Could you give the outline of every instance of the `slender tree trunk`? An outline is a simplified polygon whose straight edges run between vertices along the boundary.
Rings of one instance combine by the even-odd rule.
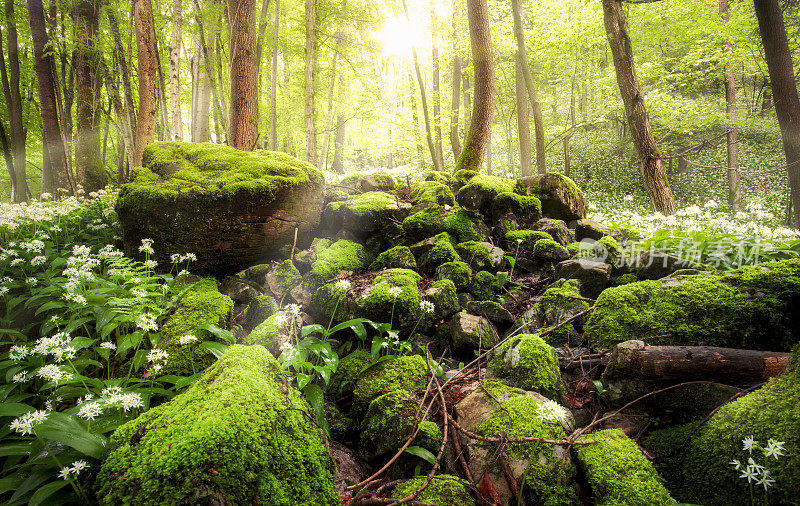
[[[276,0],[275,20],[274,24],[272,64],[270,102],[270,149],[274,150],[278,150],[277,137],[277,74],[278,52],[278,41],[280,22],[280,0]]]
[[[742,211],[743,207],[739,168],[738,135],[737,125],[738,115],[738,110],[736,92],[736,85],[732,66],[730,62],[726,62],[725,76],[726,106],[729,122],[727,138],[727,146],[728,202],[733,211]],[[719,9],[724,23],[728,23],[730,19],[728,0],[719,0]],[[731,40],[726,40],[725,45],[725,52],[730,56],[733,50]]]
[[[116,123],[118,138],[118,143],[120,139],[124,147],[124,154],[126,155],[128,164],[133,166],[134,139],[132,127],[129,121],[129,116],[123,105],[122,101],[119,94],[118,86],[107,66],[103,65],[104,76],[106,84],[106,89],[109,94],[112,107],[118,119]],[[125,173],[119,173],[118,181],[121,185],[125,178]]]
[[[120,35],[118,21],[112,9],[107,9],[107,13],[110,27],[114,43],[114,58],[117,66],[121,72],[124,97],[125,109],[127,111],[131,128],[137,124],[137,116],[133,98],[131,83],[130,67],[128,58],[126,58]]]
[[[191,138],[192,142],[208,142],[210,139],[210,119],[209,119],[211,99],[211,88],[210,81],[208,76],[199,33],[195,33],[194,40],[194,52],[192,60],[192,77]],[[195,28],[198,32],[201,28],[197,26]]]
[[[419,137],[419,119],[416,99],[416,95],[414,89],[414,77],[409,73],[409,97],[411,104],[413,127],[413,134],[418,156],[420,169],[424,169],[424,148]]]
[[[173,0],[172,23],[172,30],[169,50],[170,56],[170,104],[173,136],[175,141],[184,141],[184,136],[183,123],[181,107],[180,62],[180,56],[182,37],[182,0]]]
[[[75,64],[76,84],[76,120],[77,132],[75,152],[75,166],[78,180],[82,183],[86,192],[93,192],[106,186],[108,178],[104,168],[102,157],[102,140],[99,126],[102,77],[99,64],[102,56],[96,46],[95,39],[98,28],[100,4],[98,0],[79,0],[76,5],[75,27],[76,39]]]
[[[257,63],[255,58],[256,42],[255,0],[228,0],[229,11],[231,18],[230,39],[231,77],[230,131],[229,144],[240,150],[253,150],[258,139],[257,82]]]
[[[14,169],[14,163],[11,146],[2,120],[0,120],[0,146],[2,149],[5,163],[9,174],[9,178],[11,185],[12,196],[13,198],[13,193],[17,187],[16,181],[16,175]]]
[[[13,160],[11,202],[18,203],[27,201],[29,192],[26,177],[26,140],[27,134],[24,123],[20,84],[19,49],[16,22],[16,15],[14,11],[14,0],[5,0],[5,7],[8,59],[8,73],[6,73],[6,65],[2,47],[2,34],[0,34],[0,57],[4,57],[0,64],[2,68],[2,73],[3,88],[9,115],[10,133],[10,154]]]
[[[153,25],[153,20],[150,0],[133,0],[133,12],[135,25],[138,60],[139,94],[139,110],[136,130],[133,162],[134,168],[142,165],[142,156],[145,146],[153,142],[155,138],[155,126],[157,110],[157,63]]]
[[[486,174],[491,175],[493,174],[492,145],[492,140],[491,129],[486,142],[486,149],[485,166]]]
[[[432,71],[433,89],[433,110],[434,114],[433,121],[435,136],[435,150],[439,166],[443,168],[443,150],[441,120],[441,103],[440,80],[440,69],[439,60],[437,19],[435,13],[433,0],[429,2],[430,8],[432,48],[432,63],[433,67]]]
[[[540,174],[546,173],[545,150],[543,119],[537,91],[529,66],[524,38],[524,33],[522,25],[522,0],[512,0],[512,12],[514,23],[514,33],[517,45],[518,52],[521,56],[521,60],[524,64],[522,69],[534,116],[534,123],[536,147],[536,157],[537,169]]]
[[[458,6],[458,1],[454,0],[453,5],[453,15],[452,19],[453,37],[453,46],[452,77],[451,81],[452,87],[451,110],[450,133],[450,142],[454,157],[457,161],[461,150],[461,145],[459,131],[459,124],[461,93],[461,58],[459,55],[459,44],[457,20],[460,13]]]
[[[346,130],[346,121],[341,108],[346,98],[346,89],[344,77],[340,75],[339,78],[339,95],[340,109],[337,118],[334,152],[334,157],[332,163],[332,170],[337,173],[344,174],[343,154]]]
[[[343,0],[341,10],[342,16],[339,20],[337,31],[335,36],[336,42],[332,60],[331,71],[331,75],[328,98],[326,120],[326,125],[323,139],[323,143],[320,162],[320,168],[326,168],[328,159],[328,151],[331,134],[334,113],[333,100],[337,75],[336,72],[338,56],[342,49],[344,42],[344,33],[342,28],[347,5],[347,0]]]
[[[204,72],[205,77],[207,77],[211,87],[211,92],[210,94],[214,109],[215,132],[217,141],[222,143],[222,138],[220,130],[220,125],[223,131],[227,131],[227,118],[223,111],[222,99],[214,71],[214,67],[210,50],[205,37],[205,32],[202,13],[204,2],[201,0],[194,0],[196,11],[196,17],[197,31],[204,65],[199,65],[200,69],[199,72]]]
[[[434,170],[439,171],[444,171],[443,165],[439,163],[441,159],[436,155],[436,151],[431,128],[431,122],[429,113],[425,88],[419,64],[418,54],[415,47],[412,46],[412,54],[416,77],[420,91],[423,114],[425,125],[427,142],[434,166]],[[410,19],[406,2],[402,0],[406,19],[410,24]]]
[[[494,109],[495,81],[494,63],[487,6],[486,0],[467,0],[467,6],[472,53],[475,70],[475,96],[470,125],[461,154],[456,165],[456,171],[464,169],[477,170],[480,166],[490,138]]]
[[[790,205],[789,222],[793,228],[800,229],[800,106],[791,55],[789,48],[781,10],[777,0],[755,0],[755,9],[769,73],[775,110],[782,135],[783,145],[786,157],[790,197]]]
[[[56,92],[57,80],[54,59],[52,53],[48,51],[49,43],[46,28],[44,9],[41,0],[27,0],[28,12],[34,48],[35,60],[34,66],[36,73],[39,91],[39,100],[42,122],[43,149],[47,156],[49,171],[43,167],[42,186],[41,192],[59,196],[63,189],[70,188],[66,150],[62,136]]]
[[[161,128],[158,131],[159,140],[167,140],[172,138],[170,115],[170,110],[167,105],[166,81],[161,60],[161,52],[159,44],[159,32],[158,34],[153,26],[153,39],[155,46],[156,65],[158,82],[158,122]]]
[[[316,130],[315,121],[315,79],[317,64],[317,23],[316,0],[305,0],[305,21],[306,33],[304,87],[304,108],[306,143],[306,160],[313,165],[317,164]]]
[[[469,127],[470,118],[469,113],[472,109],[470,95],[470,84],[469,73],[465,70],[468,66],[468,59],[462,57],[462,72],[463,76],[462,81],[463,106],[464,114],[464,121],[460,128],[460,134],[461,138],[465,138],[466,132]]]
[[[519,173],[520,177],[532,176],[531,161],[531,146],[529,116],[529,106],[524,77],[523,66],[527,63],[523,63],[521,54],[517,51],[516,56],[516,102],[518,134],[520,151],[520,162]]]
[[[632,136],[639,160],[641,174],[649,197],[656,211],[666,215],[672,215],[676,210],[671,190],[668,184],[665,171],[652,130],[650,120],[635,70],[633,55],[620,0],[603,0],[604,20],[614,62],[619,86]]]

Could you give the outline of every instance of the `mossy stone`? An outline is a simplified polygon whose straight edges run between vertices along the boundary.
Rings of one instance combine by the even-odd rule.
[[[266,295],[258,295],[249,305],[247,309],[246,318],[244,327],[247,329],[252,329],[260,324],[277,311],[277,301],[273,297]]]
[[[437,280],[442,280],[447,279],[452,281],[458,291],[459,291],[469,288],[472,282],[472,270],[466,262],[458,261],[448,262],[439,265],[436,269],[435,276]]]
[[[551,399],[560,400],[564,392],[564,388],[560,372],[558,360],[555,350],[537,335],[531,334],[519,334],[507,340],[494,354],[489,363],[489,369],[496,377],[509,379],[514,386],[526,390],[535,391]]]
[[[386,268],[402,268],[416,270],[417,266],[416,260],[410,249],[406,246],[399,245],[380,253],[370,266],[369,269],[374,271]]]
[[[461,257],[458,254],[454,246],[454,240],[447,232],[443,232],[435,237],[431,248],[421,255],[420,267],[423,272],[430,275],[434,274],[439,266],[445,263],[452,262],[461,261]]]
[[[543,214],[548,217],[565,221],[580,220],[586,217],[587,207],[583,193],[569,177],[556,173],[549,173],[531,176],[519,179],[516,183],[514,191],[522,195],[530,195],[538,197],[541,201]]]
[[[470,292],[475,298],[475,300],[491,301],[496,299],[496,294],[500,292],[501,287],[496,275],[484,270],[476,273],[472,280],[470,287]]]
[[[541,239],[536,242],[532,251],[532,255],[536,261],[547,262],[557,263],[568,259],[572,256],[565,247],[553,240],[549,239]]]
[[[422,332],[429,328],[433,321],[431,315],[424,313],[420,307],[421,298],[419,291],[419,284],[422,280],[421,276],[414,271],[406,269],[388,269],[375,278],[370,286],[359,295],[353,303],[354,307],[352,313],[360,317],[365,317],[377,322],[390,322],[397,330],[406,336],[412,329]],[[396,297],[391,294],[392,288],[401,288],[400,294]]]
[[[412,213],[403,221],[402,226],[403,233],[412,241],[416,241],[436,235],[442,232],[447,232],[458,242],[474,240],[484,241],[488,234],[488,229],[483,222],[483,218],[479,213],[459,207],[447,209],[437,205],[430,205],[422,209]]]
[[[392,391],[379,396],[371,401],[362,422],[359,444],[359,455],[366,460],[372,460],[383,455],[396,453],[402,446],[411,434],[415,426],[415,419],[419,406],[415,398],[405,391]],[[432,452],[437,451],[440,444],[442,435],[441,431],[435,423],[423,420],[420,424],[420,430],[413,444],[427,449]]]
[[[316,259],[312,265],[311,270],[306,277],[306,281],[310,288],[316,289],[323,285],[327,281],[336,277],[343,271],[359,271],[365,267],[366,259],[363,245],[354,242],[342,239],[337,241],[326,248],[321,249],[317,248]]]
[[[234,345],[191,386],[168,402],[153,408],[118,428],[110,439],[108,456],[103,462],[95,482],[95,494],[102,505],[141,504],[146,505],[208,503],[293,505],[298,504],[340,504],[340,498],[333,486],[334,465],[319,429],[314,426],[312,410],[298,391],[288,386],[288,382],[275,358],[264,347]]]
[[[359,348],[339,360],[338,366],[335,372],[332,374],[331,379],[326,389],[326,396],[332,400],[336,400],[346,395],[351,394],[363,368],[372,362],[371,354],[363,348]]]
[[[445,184],[449,184],[453,181],[453,177],[450,173],[446,172],[438,171],[431,171],[426,174],[425,181],[430,181],[439,182]]]
[[[506,229],[528,228],[542,218],[541,202],[536,196],[523,196],[513,192],[505,192],[497,195],[492,202],[491,207],[491,211],[492,225]]]
[[[411,203],[415,205],[424,204],[433,204],[441,206],[455,206],[455,199],[452,191],[448,185],[444,183],[436,181],[426,181],[414,188],[411,193],[409,199]]]
[[[382,362],[364,371],[357,381],[353,392],[354,396],[353,409],[356,413],[363,413],[373,399],[387,392],[404,392],[407,396],[416,391],[425,388],[428,375],[426,362],[424,357],[416,355],[402,356],[392,360]]]
[[[503,193],[513,192],[515,184],[514,180],[493,176],[478,174],[469,180],[469,182],[459,189],[456,198],[457,202],[462,206],[468,209],[478,211],[485,215],[489,215],[491,211],[491,206],[494,199],[499,195]]]
[[[463,481],[456,476],[444,474],[434,476],[430,484],[416,496],[416,500],[434,506],[451,506],[455,505],[470,506],[474,506],[475,503]],[[412,494],[417,490],[421,488],[426,481],[426,477],[416,477],[399,484],[395,488],[391,496],[396,499],[402,499]]]

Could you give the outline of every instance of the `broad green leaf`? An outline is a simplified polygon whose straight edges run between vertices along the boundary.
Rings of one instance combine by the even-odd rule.
[[[89,432],[75,416],[57,412],[51,412],[46,420],[34,428],[36,434],[46,440],[57,441],[93,458],[102,459],[107,453],[106,445],[108,440],[100,435]]]
[[[434,454],[428,450],[422,447],[418,446],[409,446],[405,451],[405,452],[418,457],[424,460],[432,465],[435,463],[436,458]]]
[[[210,341],[205,341],[200,345],[211,353],[218,359],[222,357],[229,346],[218,342]]]
[[[71,484],[68,480],[59,479],[58,481],[51,482],[39,488],[32,496],[29,501],[29,506],[37,506],[54,494],[65,487]]]

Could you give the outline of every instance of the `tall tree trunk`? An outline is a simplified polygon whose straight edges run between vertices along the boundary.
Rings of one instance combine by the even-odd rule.
[[[2,47],[2,34],[0,34],[0,55],[3,59],[0,63],[2,67],[2,74],[3,88],[9,115],[10,133],[10,153],[13,161],[12,174],[11,202],[18,203],[27,201],[29,192],[26,177],[26,140],[27,134],[24,123],[20,84],[19,49],[16,22],[16,15],[14,11],[14,0],[5,0],[5,9],[8,56],[8,72],[6,72],[6,65]]]
[[[77,132],[75,152],[75,166],[78,180],[82,183],[86,192],[93,192],[106,186],[108,179],[102,160],[102,135],[99,127],[102,78],[100,70],[100,61],[102,57],[96,45],[95,39],[98,28],[100,4],[98,0],[79,0],[76,5],[75,27],[76,39],[75,64],[76,86],[76,120]]]
[[[158,116],[160,128],[158,131],[159,140],[168,140],[172,138],[170,116],[170,111],[167,105],[167,97],[165,79],[161,59],[161,52],[159,44],[159,32],[158,34],[153,26],[153,39],[155,46],[156,65],[158,82]]]
[[[199,33],[195,33],[193,55],[191,62],[192,68],[192,91],[191,122],[191,141],[196,143],[201,142],[208,142],[210,139],[210,121],[211,89],[210,80],[207,72]],[[201,27],[197,26],[194,28],[199,31]]]
[[[304,88],[304,109],[306,144],[306,160],[316,166],[317,160],[315,114],[315,79],[317,64],[317,23],[316,0],[305,0],[305,20],[306,34],[305,57]]]
[[[519,173],[520,177],[532,176],[531,163],[531,146],[529,116],[529,105],[524,76],[523,67],[526,63],[522,61],[522,56],[518,51],[516,54],[516,103],[518,134],[520,151],[520,162]]]
[[[119,30],[119,23],[112,9],[108,8],[107,13],[110,27],[114,43],[114,60],[121,73],[124,97],[125,109],[127,111],[131,128],[137,124],[137,116],[133,98],[131,83],[130,66],[128,58],[126,58]]]
[[[431,122],[428,108],[426,92],[419,64],[418,53],[417,55],[416,47],[412,46],[412,54],[416,77],[420,92],[422,106],[426,132],[426,137],[433,164],[436,171],[444,171],[443,165],[439,163],[440,159],[436,154],[436,150],[431,129]],[[410,23],[410,19],[407,6],[406,1],[402,0],[406,19]]]
[[[432,71],[433,89],[433,110],[434,114],[433,121],[435,136],[435,150],[439,166],[443,167],[443,150],[441,120],[440,68],[439,61],[437,20],[434,8],[434,1],[430,0],[429,4],[430,6],[432,49],[432,63],[433,67]]]
[[[48,162],[48,171],[43,167],[42,187],[41,191],[58,196],[62,190],[71,187],[68,177],[68,166],[65,146],[62,136],[56,92],[57,80],[53,53],[48,51],[49,43],[45,19],[44,9],[41,0],[27,0],[28,12],[34,48],[35,60],[34,66],[37,78],[39,93],[39,100],[42,122],[43,149],[46,153]]]
[[[169,50],[170,56],[170,104],[173,136],[176,141],[184,141],[184,136],[181,103],[180,68],[180,54],[182,38],[182,0],[173,0],[172,23],[172,30]]]
[[[135,27],[138,59],[139,94],[139,109],[136,130],[133,161],[134,167],[142,166],[142,156],[145,146],[153,142],[155,138],[155,125],[157,110],[157,63],[153,25],[153,18],[150,0],[133,0],[133,11]]]
[[[214,67],[210,50],[205,37],[205,32],[203,20],[203,0],[194,0],[194,4],[196,9],[196,16],[197,32],[202,55],[203,65],[198,65],[198,71],[202,73],[207,77],[210,84],[211,90],[210,94],[214,109],[215,132],[217,141],[222,142],[220,127],[223,131],[227,131],[227,118],[223,111],[223,106],[222,99],[214,71]]]
[[[495,80],[494,64],[487,6],[486,0],[467,0],[467,8],[472,54],[475,70],[475,96],[470,125],[461,154],[456,165],[456,171],[464,169],[478,170],[485,153],[490,138],[494,110]]]
[[[727,138],[727,148],[728,202],[733,211],[742,211],[743,207],[739,168],[738,135],[737,125],[738,115],[738,110],[736,94],[736,85],[732,66],[729,60],[725,65],[725,74],[726,106],[729,122]],[[728,0],[719,0],[719,9],[724,23],[728,23],[730,19]],[[729,38],[725,43],[725,52],[730,56],[733,50],[731,42]]]
[[[344,77],[340,75],[339,78],[339,95],[340,109],[337,116],[336,131],[334,151],[334,157],[331,166],[331,168],[334,172],[344,174],[343,154],[345,139],[346,120],[342,111],[342,104],[346,97],[346,89]],[[414,124],[416,127],[416,122]]]
[[[107,66],[102,64],[104,76],[106,84],[106,89],[110,97],[111,104],[117,118],[118,118],[116,123],[118,140],[124,147],[124,153],[127,158],[127,162],[129,166],[133,166],[134,137],[131,123],[129,121],[129,115],[125,109],[119,94],[118,86]],[[118,183],[121,184],[127,176],[123,172],[118,172]],[[124,163],[119,166],[124,167]]]
[[[620,0],[603,0],[604,22],[616,70],[617,80],[640,165],[640,170],[647,193],[656,211],[666,215],[675,214],[675,205],[652,130],[650,120],[635,70],[634,60],[623,11]]]
[[[459,131],[459,123],[461,96],[461,81],[462,77],[461,64],[461,58],[459,55],[459,44],[457,20],[460,13],[458,7],[458,1],[454,0],[453,5],[453,15],[452,19],[453,37],[453,46],[452,77],[451,82],[452,86],[451,109],[450,134],[450,142],[454,157],[457,161],[461,150],[461,145]]]
[[[468,58],[462,58],[462,72],[463,76],[462,83],[463,105],[464,115],[464,121],[460,128],[460,136],[464,138],[469,127],[470,117],[468,112],[472,110],[470,95],[470,83],[469,74],[466,70],[468,66]]]
[[[521,56],[521,60],[524,64],[522,70],[534,115],[534,123],[536,147],[536,157],[537,169],[540,174],[546,173],[545,150],[543,119],[541,110],[541,106],[538,100],[538,93],[529,66],[524,38],[524,33],[522,25],[522,0],[511,0],[514,25],[514,33],[517,45],[518,52]]]
[[[338,56],[342,49],[344,42],[344,33],[342,29],[347,5],[347,0],[343,0],[341,10],[341,16],[339,20],[335,37],[336,39],[331,68],[331,75],[328,98],[326,120],[326,126],[323,139],[323,144],[321,153],[320,166],[323,169],[327,167],[327,161],[328,151],[331,134],[334,111],[333,106],[333,100],[335,88],[336,72]]]
[[[274,150],[278,150],[277,139],[277,74],[278,52],[278,39],[280,23],[280,0],[276,0],[275,20],[274,25],[273,44],[272,65],[270,101],[270,149]]]
[[[409,73],[409,99],[411,104],[413,128],[413,135],[419,161],[419,168],[424,169],[424,148],[419,137],[419,119],[416,99],[416,95],[414,89],[414,77]]]
[[[257,82],[257,63],[255,58],[256,42],[255,0],[228,0],[229,12],[232,20],[230,30],[230,52],[231,64],[230,71],[231,91],[229,144],[236,148],[249,151],[253,149],[258,139]]]
[[[755,9],[769,73],[775,110],[782,135],[782,139],[787,163],[790,197],[790,205],[789,222],[793,228],[800,229],[800,103],[793,71],[793,66],[782,16],[777,0],[755,0]]]

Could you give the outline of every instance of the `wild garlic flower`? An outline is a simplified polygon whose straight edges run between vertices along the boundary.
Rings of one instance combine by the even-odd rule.
[[[181,345],[185,345],[189,344],[198,340],[198,339],[195,335],[189,334],[185,334],[187,335],[182,336],[179,338],[179,342]]]
[[[103,413],[103,409],[99,401],[94,401],[92,402],[82,402],[80,406],[81,406],[78,412],[78,416],[87,420],[91,420],[92,421]]]
[[[339,279],[341,280],[336,281],[335,285],[336,289],[341,290],[346,292],[347,291],[351,288],[351,283],[349,280],[345,279]]]
[[[64,380],[68,380],[72,378],[72,374],[63,370],[58,366],[54,364],[50,364],[43,366],[37,370],[36,375],[37,376],[55,383],[58,383]]]
[[[72,467],[65,467],[60,469],[59,476],[65,480],[69,479],[69,476],[72,475],[78,476],[82,470],[83,470],[91,466],[84,460],[81,460],[73,462]]]
[[[21,345],[12,345],[9,351],[9,360],[22,360],[32,353],[29,347]]]
[[[743,446],[743,450],[748,451],[752,454],[752,452],[756,445],[758,444],[754,439],[752,435],[745,437],[742,441]]]
[[[156,316],[148,313],[144,313],[139,315],[136,319],[136,324],[138,328],[144,331],[149,332],[155,332],[158,330],[158,326],[156,322]]]
[[[784,446],[785,442],[780,442],[773,439],[769,439],[767,447],[764,450],[765,456],[768,457],[773,456],[777,461],[780,456],[785,455],[784,450],[785,452]]]
[[[561,423],[568,419],[568,412],[566,409],[556,402],[551,400],[547,400],[538,405],[536,411],[537,418],[542,422]]]
[[[153,240],[148,238],[144,238],[143,240],[142,238],[141,244],[138,249],[141,252],[148,254],[154,254],[154,249],[152,248]]]
[[[144,289],[140,288],[135,288],[131,290],[131,293],[134,297],[139,298],[145,298],[147,297],[147,293]]]
[[[46,261],[47,260],[45,256],[41,255],[33,257],[30,262],[32,266],[37,267],[43,265]]]
[[[403,292],[403,288],[396,286],[394,286],[388,289],[388,291],[389,295],[393,297],[393,299],[395,299],[400,296]]]
[[[292,316],[296,317],[300,316],[301,312],[301,307],[297,304],[289,304],[286,309],[286,313]]]
[[[424,312],[428,314],[433,314],[434,310],[435,310],[435,306],[432,302],[424,300],[420,302],[420,309]]]
[[[144,266],[150,269],[154,269],[158,266],[158,262],[154,260],[150,259],[143,262]]]
[[[10,429],[23,435],[31,435],[34,427],[40,424],[46,420],[48,416],[48,412],[43,410],[38,410],[29,412],[14,420],[9,426]]]
[[[12,382],[15,383],[23,383],[27,381],[29,379],[28,376],[29,373],[27,371],[23,371],[16,374],[12,377]]]
[[[170,354],[164,349],[154,348],[149,351],[147,355],[146,359],[148,363],[166,362]]]

